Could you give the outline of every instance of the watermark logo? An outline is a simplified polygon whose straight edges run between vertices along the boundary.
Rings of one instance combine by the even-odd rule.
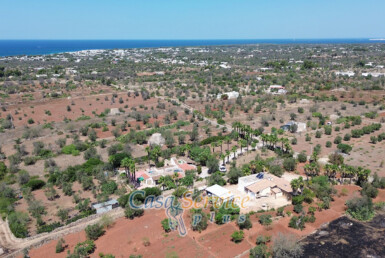
[[[173,206],[175,205],[172,205],[166,209],[166,214],[168,218],[170,229],[174,231],[177,230],[178,230],[180,236],[186,236],[187,234],[187,230],[184,222],[183,215],[184,211],[179,205]]]
[[[167,217],[168,217],[169,226],[172,231],[178,231],[179,235],[183,237],[187,235],[187,230],[183,215],[185,210],[196,209],[205,209],[211,204],[216,209],[235,209],[240,207],[245,208],[245,204],[251,199],[248,197],[241,199],[239,196],[230,200],[224,200],[214,196],[199,196],[193,199],[191,191],[187,191],[182,198],[178,199],[174,196],[170,196],[166,197],[162,196],[147,196],[145,199],[145,191],[138,190],[131,194],[128,203],[132,209],[164,209]],[[212,223],[220,221],[224,224],[229,223],[232,219],[232,215],[228,214],[218,214],[217,218],[215,211],[211,211],[208,215],[208,220]],[[205,214],[196,213],[192,215],[191,225],[195,227],[201,222]],[[238,216],[238,223],[242,223],[246,221],[246,215],[242,214]],[[140,204],[136,201],[136,198],[144,199],[144,202]]]

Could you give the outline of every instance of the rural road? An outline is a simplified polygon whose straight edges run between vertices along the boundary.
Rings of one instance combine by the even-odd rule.
[[[42,245],[52,240],[58,239],[72,233],[80,232],[87,226],[99,222],[101,216],[107,214],[114,220],[124,216],[124,211],[122,208],[118,208],[103,214],[96,214],[72,223],[57,229],[49,233],[44,233],[34,236],[23,239],[15,237],[12,233],[10,229],[7,221],[0,219],[0,246],[5,252],[4,254],[0,254],[1,257],[15,257],[20,254],[21,251],[26,248],[37,247]]]

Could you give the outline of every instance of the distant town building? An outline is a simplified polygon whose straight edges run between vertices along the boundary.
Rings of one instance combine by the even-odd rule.
[[[222,94],[218,94],[217,97],[217,99],[222,99],[223,94],[224,95],[227,95],[227,99],[234,99],[238,98],[239,94],[239,92],[233,91],[231,92],[227,92]]]
[[[385,77],[385,73],[377,73],[373,72],[369,72],[367,73],[362,73],[362,76],[365,77],[371,76],[376,78],[381,77]]]
[[[352,71],[339,71],[334,73],[336,74],[334,75],[339,76],[344,76],[351,77],[355,76],[355,73]]]
[[[269,93],[275,95],[282,95],[287,93],[287,91],[284,86],[278,85],[271,85],[267,91],[267,93]]]

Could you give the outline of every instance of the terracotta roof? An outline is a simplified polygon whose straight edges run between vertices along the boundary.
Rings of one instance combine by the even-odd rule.
[[[191,170],[195,170],[197,168],[194,166],[190,165],[186,163],[182,164],[178,164],[179,167],[185,171]]]
[[[144,177],[142,178],[147,179],[148,179],[151,177],[144,171],[137,171],[135,174],[136,178]]]

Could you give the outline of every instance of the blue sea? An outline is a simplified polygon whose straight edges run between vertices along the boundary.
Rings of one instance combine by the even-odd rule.
[[[77,51],[95,49],[119,49],[142,48],[167,47],[201,46],[226,45],[262,44],[352,44],[375,43],[385,43],[385,40],[355,39],[248,39],[246,40],[240,39],[222,40],[0,40],[0,56],[36,55],[42,55]]]

